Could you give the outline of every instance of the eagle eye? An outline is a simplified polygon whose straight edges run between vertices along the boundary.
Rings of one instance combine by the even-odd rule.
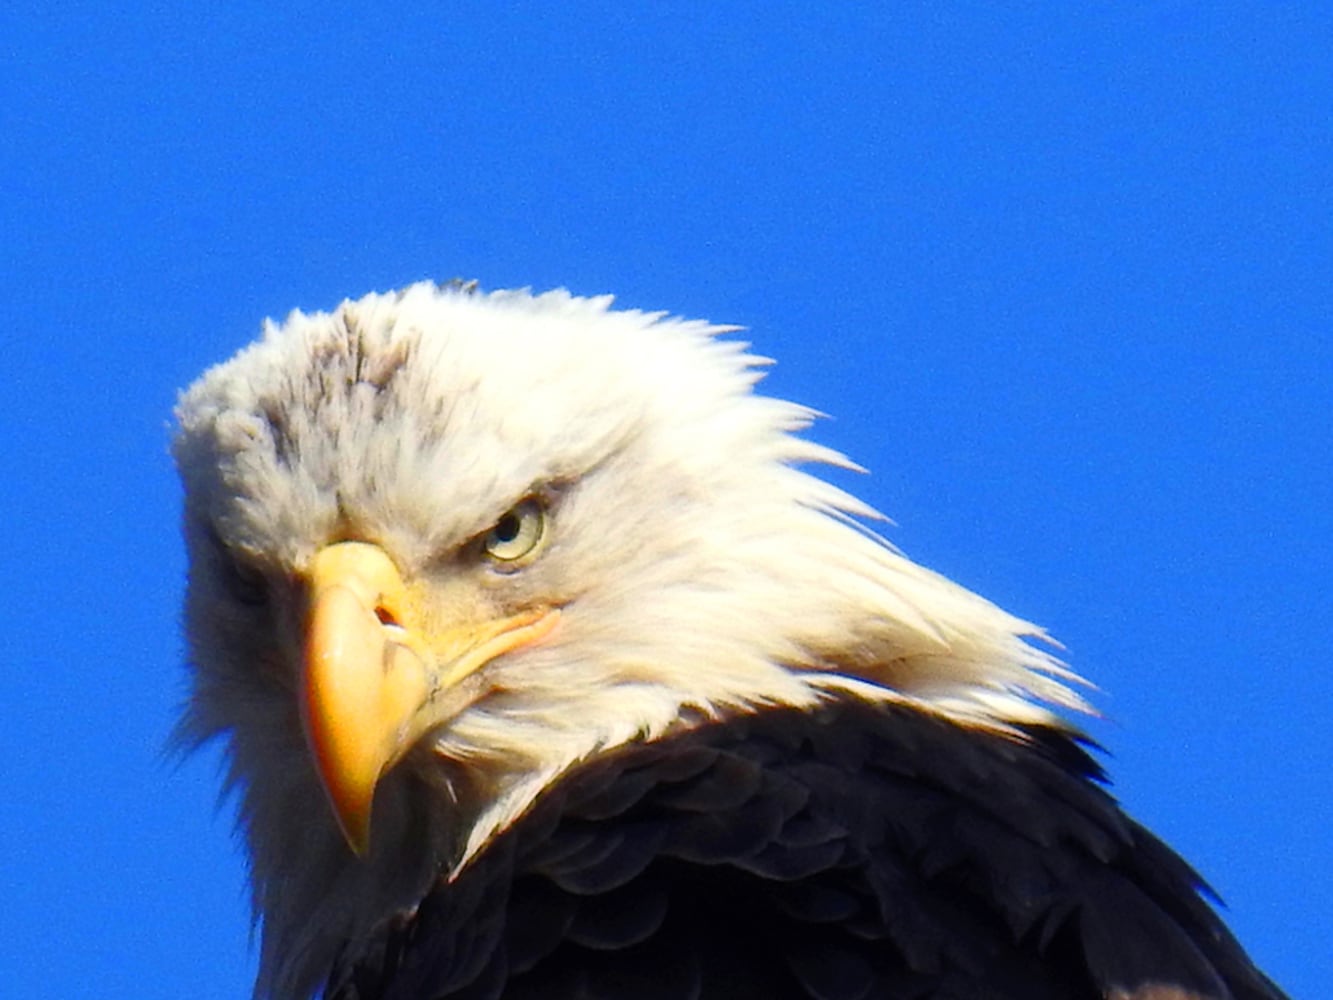
[[[264,571],[225,543],[216,528],[209,526],[207,530],[208,537],[214,548],[221,578],[230,596],[241,604],[251,607],[261,607],[269,601],[269,582]]]
[[[533,554],[543,541],[546,531],[546,511],[544,506],[537,498],[529,497],[521,501],[503,515],[483,537],[483,547],[487,556],[499,563],[513,563]]]
[[[250,607],[259,607],[268,603],[269,591],[268,582],[262,571],[255,567],[235,559],[227,560],[225,572],[228,589],[232,596],[240,603]]]

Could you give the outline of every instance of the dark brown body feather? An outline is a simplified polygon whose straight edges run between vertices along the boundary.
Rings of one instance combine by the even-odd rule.
[[[1283,994],[1254,967],[1203,897],[1200,879],[1175,853],[1125,815],[1099,785],[1100,769],[1068,735],[1035,730],[1027,743],[967,729],[909,709],[844,702],[813,713],[773,710],[615,751],[568,776],[452,883],[438,885],[412,917],[384,930],[372,955],[348,955],[331,976],[327,995],[338,1000],[424,1000],[428,998],[572,998],[746,1000],[893,998],[931,1000],[1100,1000],[1104,998],[1278,1000]]]

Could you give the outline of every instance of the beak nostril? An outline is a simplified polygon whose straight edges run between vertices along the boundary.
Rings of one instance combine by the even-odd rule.
[[[388,609],[382,606],[376,606],[375,610],[375,614],[380,623],[387,626],[401,626],[394,614]]]

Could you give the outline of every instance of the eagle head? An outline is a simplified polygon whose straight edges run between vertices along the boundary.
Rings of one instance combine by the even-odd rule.
[[[1040,631],[904,557],[855,522],[872,511],[800,467],[847,460],[799,436],[813,411],[754,393],[762,363],[719,326],[612,307],[611,300],[425,283],[267,325],[261,340],[206,373],[180,397],[175,454],[184,484],[192,690],[180,733],[185,742],[223,741],[251,865],[253,904],[264,935],[257,995],[307,996],[336,955],[411,909],[435,879],[457,874],[575,765],[622,745],[768,706],[810,706],[838,691],[910,703],[968,725],[994,728],[1055,719],[1039,702],[1081,708],[1059,663],[1027,641]]]

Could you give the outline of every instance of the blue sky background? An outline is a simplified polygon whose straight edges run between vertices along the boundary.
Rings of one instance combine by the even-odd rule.
[[[6,994],[25,997],[241,998],[253,974],[241,859],[230,839],[230,808],[215,809],[217,754],[177,764],[162,754],[181,694],[179,494],[167,452],[175,390],[256,335],[261,318],[430,277],[617,294],[621,304],[745,324],[760,351],[780,359],[765,388],[833,413],[815,432],[873,470],[852,487],[897,520],[889,536],[910,554],[1053,630],[1075,666],[1100,683],[1116,794],[1194,862],[1229,902],[1229,920],[1261,964],[1296,997],[1321,997],[1333,975],[1333,741],[1329,725],[1333,607],[1333,16],[1323,4],[1213,4],[843,5],[768,3],[699,4],[352,7],[335,4],[112,7],[8,4],[0,15],[0,246],[3,589],[10,610],[0,640],[3,679],[0,952]]]

